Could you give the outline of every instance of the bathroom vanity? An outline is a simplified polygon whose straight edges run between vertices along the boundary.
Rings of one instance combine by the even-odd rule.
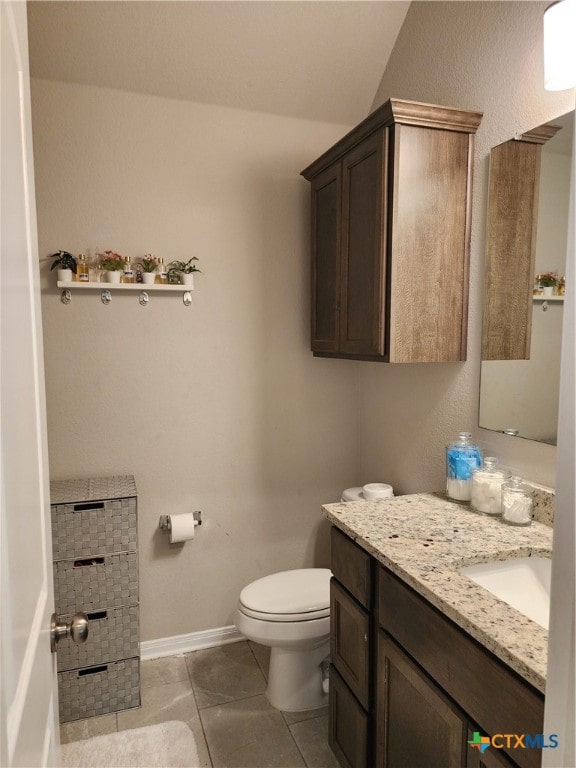
[[[327,505],[323,512],[332,524],[331,651],[329,742],[343,767],[414,768],[436,765],[451,768],[540,767],[541,749],[515,747],[517,734],[542,734],[548,631],[458,572],[469,564],[527,556],[551,556],[552,528],[537,522],[527,528],[514,528],[432,495],[420,494],[387,500]],[[469,742],[498,734],[502,748],[489,747],[483,753]]]

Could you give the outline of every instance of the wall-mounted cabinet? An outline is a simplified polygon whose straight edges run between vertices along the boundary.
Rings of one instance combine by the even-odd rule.
[[[466,350],[471,185],[474,134],[481,120],[481,113],[391,99],[301,173],[312,185],[312,350],[314,355],[393,362],[444,362],[465,360]]]

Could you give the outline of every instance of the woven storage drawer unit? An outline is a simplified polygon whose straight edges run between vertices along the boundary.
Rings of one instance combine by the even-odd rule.
[[[127,607],[105,610],[87,614],[89,621],[89,642],[77,645],[69,638],[61,639],[58,644],[57,663],[59,672],[139,656],[139,610],[137,605]],[[60,616],[66,623],[70,622],[72,615]]]
[[[76,560],[67,560],[54,563],[54,580],[56,611],[60,614],[72,614],[78,611],[88,612],[138,603],[138,581],[137,554],[133,552]]]
[[[50,486],[51,500],[54,586],[56,611],[60,620],[68,623],[76,612],[85,612],[89,619],[87,643],[76,645],[68,638],[60,640],[57,657],[60,715],[60,722],[67,722],[140,706],[137,523],[137,492],[133,476],[123,476],[51,482]]]
[[[52,529],[53,559],[58,560],[83,557],[105,553],[135,551],[137,539],[136,497],[122,499],[102,500],[52,505]]]
[[[133,658],[79,670],[67,671],[58,673],[59,702],[59,714],[61,723],[104,714],[140,706],[139,659]]]

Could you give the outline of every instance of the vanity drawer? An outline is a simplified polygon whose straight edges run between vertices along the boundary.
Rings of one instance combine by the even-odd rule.
[[[111,499],[51,505],[53,559],[56,561],[108,553],[137,551],[137,526],[136,497]]]
[[[124,607],[95,611],[87,613],[89,634],[86,642],[78,645],[68,637],[59,640],[57,658],[58,672],[139,656],[139,609],[137,605]],[[60,621],[69,623],[72,618],[71,614],[60,617]]]
[[[331,529],[331,568],[333,576],[366,608],[371,608],[373,597],[373,561],[370,555],[334,526]]]
[[[331,601],[330,605],[331,627],[331,660],[348,686],[364,708],[368,710],[370,702],[370,615],[332,577],[330,585]]]
[[[138,603],[138,577],[137,554],[133,552],[59,561],[53,564],[56,610],[57,614],[72,614],[78,611],[87,612],[130,605]]]
[[[487,734],[537,734],[543,732],[544,697],[480,644],[400,580],[380,566],[378,580],[378,619],[380,626],[400,644],[404,649],[467,714]],[[510,749],[507,754],[522,768],[539,768],[541,760],[541,749]]]
[[[332,664],[330,670],[330,684],[328,737],[329,745],[343,768],[366,768],[371,765],[370,754],[370,741],[369,736],[370,720]]]

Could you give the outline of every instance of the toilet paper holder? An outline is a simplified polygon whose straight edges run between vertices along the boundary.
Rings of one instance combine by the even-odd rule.
[[[169,515],[161,515],[159,519],[159,528],[166,533],[169,533],[171,529],[171,523]],[[193,518],[197,525],[202,525],[201,511],[193,511]]]

